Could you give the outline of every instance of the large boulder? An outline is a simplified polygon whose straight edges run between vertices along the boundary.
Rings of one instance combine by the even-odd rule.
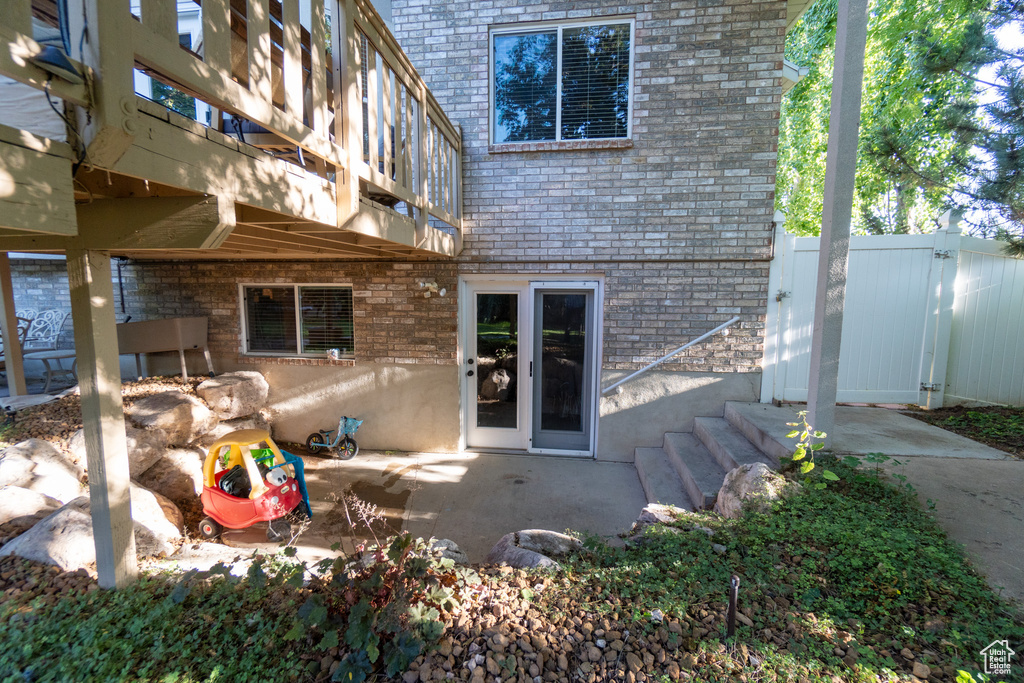
[[[560,557],[582,548],[582,543],[574,537],[551,531],[534,529],[505,534],[490,551],[484,563],[491,564],[503,564],[518,568],[550,568],[557,569],[561,565],[551,557]]]
[[[145,472],[163,457],[168,441],[168,434],[162,429],[157,428],[149,429],[142,429],[126,426],[126,437],[130,476],[135,479]],[[87,460],[84,435],[84,430],[78,430],[70,439],[68,446],[76,462],[86,466]]]
[[[71,571],[96,562],[89,496],[82,496],[61,507],[24,533],[0,548],[0,556],[15,555],[32,560],[56,565],[65,571]],[[181,538],[179,527],[167,517],[169,511],[176,510],[170,502],[139,486],[131,485],[131,492],[136,552],[141,557],[172,555],[175,549],[171,542]],[[183,523],[178,512],[178,524]]]
[[[128,414],[133,421],[145,429],[160,429],[167,433],[167,444],[178,446],[188,445],[215,427],[220,419],[201,401],[180,391],[173,390],[159,393],[140,399],[129,409]]]
[[[0,524],[5,524],[18,518],[29,516],[46,516],[61,506],[62,502],[52,497],[36,491],[15,486],[6,486],[0,489]]]
[[[772,502],[798,491],[800,487],[797,483],[788,481],[764,463],[754,463],[741,466],[728,472],[718,494],[715,511],[727,518],[735,519],[742,516],[743,510],[748,509],[767,511]]]
[[[139,484],[166,497],[180,505],[195,500],[202,493],[204,453],[195,449],[182,448],[166,450],[162,459],[136,479]]]
[[[255,429],[271,432],[272,426],[266,413],[262,411],[250,416],[221,422],[209,432],[201,437],[198,442],[203,448],[208,448],[219,439],[233,431]]]
[[[51,444],[40,439],[29,439],[0,451],[0,486],[10,486],[23,488],[55,498],[63,503],[74,499],[83,494],[84,470],[73,462],[70,456],[58,450]]]
[[[241,371],[224,374],[204,381],[197,389],[197,393],[223,421],[255,414],[265,407],[269,391],[269,384],[261,373],[253,371]]]

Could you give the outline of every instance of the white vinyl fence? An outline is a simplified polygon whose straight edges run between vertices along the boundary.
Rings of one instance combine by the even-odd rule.
[[[839,371],[838,402],[918,404],[930,408],[969,402],[1024,405],[1024,261],[1002,255],[999,242],[962,236],[958,226],[947,221],[943,229],[929,235],[853,236],[851,242]],[[819,238],[787,235],[777,215],[776,254],[771,266],[761,400],[806,401],[807,395]]]

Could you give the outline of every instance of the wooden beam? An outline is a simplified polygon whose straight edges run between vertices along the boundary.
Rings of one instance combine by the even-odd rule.
[[[116,172],[204,194],[228,197],[241,204],[246,204],[296,218],[333,226],[337,225],[337,212],[332,183],[260,152],[253,156],[217,143],[210,139],[219,136],[227,143],[234,141],[206,128],[206,138],[148,116],[143,116],[140,125],[141,132],[135,144],[113,168]]]
[[[49,89],[53,97],[83,106],[87,104],[90,98],[88,88],[85,84],[72,84],[60,79],[52,79],[50,74],[28,60],[43,49],[31,36],[11,30],[8,26],[0,25],[0,72],[20,82],[43,90],[47,81],[50,80]],[[74,60],[70,60],[83,74],[88,71],[86,67]]]
[[[98,200],[78,207],[78,223],[82,242],[85,248],[105,251],[201,249],[215,248],[221,244],[234,227],[234,204],[228,199],[219,200],[215,197],[153,197]]]
[[[48,234],[67,235],[76,235],[76,229],[71,169],[72,163],[69,159],[29,149],[0,140],[0,227]]]
[[[92,519],[99,585],[105,588],[121,588],[132,582],[138,576],[130,499],[129,467],[125,431],[110,260],[109,254],[75,247],[67,251],[67,264],[81,398],[81,408],[88,469]]]
[[[4,360],[10,397],[27,395],[27,387],[24,374],[23,359],[23,351],[20,343],[9,260],[7,253],[3,251],[0,255],[0,293],[3,308],[0,320],[4,343]]]
[[[0,251],[58,251],[72,249],[76,245],[86,249],[108,251],[148,251],[214,249],[221,245],[235,227],[234,204],[229,198],[194,197],[167,197],[100,199],[77,207],[78,237],[38,236],[12,231],[0,231]]]

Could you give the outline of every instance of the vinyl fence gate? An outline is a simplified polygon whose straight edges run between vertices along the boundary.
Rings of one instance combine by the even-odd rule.
[[[963,236],[956,221],[945,216],[942,229],[930,235],[853,236],[851,242],[838,380],[838,402],[915,404],[930,408],[965,403],[1024,405],[1024,261],[1003,255],[1000,242]],[[807,401],[807,394],[817,266],[820,238],[786,235],[781,214],[776,214],[776,255],[771,265],[761,400]]]

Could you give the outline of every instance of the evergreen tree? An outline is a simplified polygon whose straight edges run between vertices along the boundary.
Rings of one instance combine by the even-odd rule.
[[[923,79],[936,79],[954,73],[971,83],[973,92],[945,104],[933,114],[941,127],[960,142],[945,167],[929,167],[919,159],[905,152],[909,145],[908,134],[896,121],[887,121],[874,138],[872,151],[877,161],[897,178],[918,178],[949,193],[949,203],[966,210],[971,218],[973,233],[1005,240],[1015,255],[1024,256],[1024,47],[1007,50],[1000,48],[995,36],[996,30],[1007,25],[1020,27],[1024,21],[1024,4],[1010,0],[997,0],[992,9],[973,16],[971,28],[959,43],[944,43],[935,28],[926,30],[914,37],[918,53],[915,70]]]

